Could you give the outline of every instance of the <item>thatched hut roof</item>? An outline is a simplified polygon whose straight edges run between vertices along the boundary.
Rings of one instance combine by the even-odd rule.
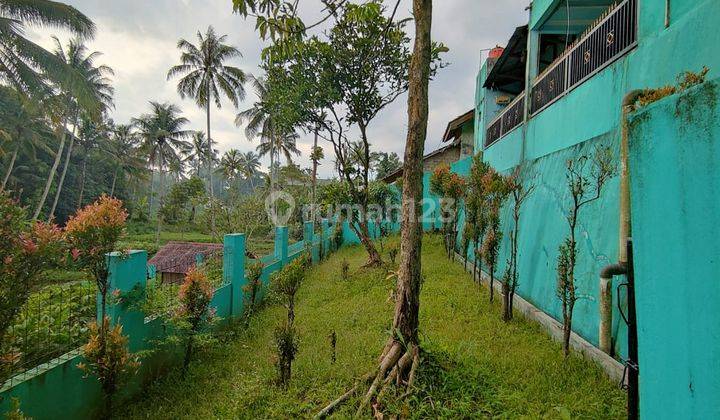
[[[214,243],[177,242],[172,241],[161,247],[158,251],[148,262],[156,267],[157,273],[171,273],[186,274],[196,263],[196,255],[201,254],[205,258],[215,255],[221,255],[223,251],[223,245]]]

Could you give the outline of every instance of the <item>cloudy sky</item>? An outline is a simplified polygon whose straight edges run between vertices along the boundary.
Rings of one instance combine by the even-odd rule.
[[[176,91],[175,81],[166,81],[167,70],[179,60],[176,42],[182,37],[195,43],[196,32],[212,24],[218,33],[228,35],[228,42],[238,48],[244,55],[233,64],[249,73],[258,74],[260,52],[264,46],[254,29],[254,22],[233,14],[231,0],[65,0],[92,19],[98,27],[96,38],[89,43],[89,49],[104,53],[98,62],[111,66],[115,71],[114,83],[116,90],[114,120],[123,123],[147,110],[149,101],[173,102],[181,106],[184,114],[191,122],[192,129],[205,130],[205,114],[190,100],[181,100]],[[442,70],[431,84],[429,134],[425,151],[432,151],[440,145],[440,139],[448,121],[473,107],[475,77],[481,57],[481,50],[505,43],[516,26],[526,23],[529,0],[438,0],[434,2],[433,38],[448,45],[450,52],[444,57],[451,65]],[[406,100],[404,96],[399,98],[378,117],[370,128],[370,139],[375,150],[398,153],[402,159],[407,124]],[[217,140],[222,152],[232,148],[246,151],[255,149],[258,140],[248,142],[242,129],[235,127],[234,118],[237,112],[227,101],[221,110],[212,109],[213,138]],[[68,39],[66,34],[45,30],[35,30],[29,34],[42,45],[50,46],[50,36],[55,33],[63,40]],[[303,166],[309,166],[308,152],[312,144],[311,136],[302,136],[298,144],[303,155],[298,161]],[[320,7],[318,0],[302,0],[301,6],[309,22]],[[331,157],[327,156],[325,164],[320,168],[322,176],[330,176],[332,170]],[[411,0],[402,0],[400,13],[408,17],[411,7]],[[248,88],[247,98],[239,109],[247,109],[256,98]]]

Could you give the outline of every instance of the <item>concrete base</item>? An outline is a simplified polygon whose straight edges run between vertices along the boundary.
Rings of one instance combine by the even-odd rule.
[[[574,332],[571,332],[570,344],[572,349],[587,359],[591,360],[599,365],[612,380],[619,382],[623,380],[623,376],[624,366],[619,362],[602,351]],[[521,297],[516,293],[514,301],[513,308],[527,318],[539,323],[555,341],[561,342],[563,338],[562,324]],[[487,273],[481,271],[481,281],[487,287],[489,287],[490,279]],[[500,297],[502,295],[501,282],[495,281],[495,289]],[[464,265],[465,259],[459,254],[455,252],[455,259]],[[467,267],[467,271],[471,273],[473,266],[471,261],[468,261]]]

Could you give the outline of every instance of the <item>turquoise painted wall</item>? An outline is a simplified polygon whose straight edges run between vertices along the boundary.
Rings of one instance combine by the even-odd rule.
[[[639,347],[641,414],[643,418],[684,418],[703,419],[720,418],[720,240],[720,113],[718,109],[720,86],[717,80],[695,88],[679,96],[670,97],[651,105],[631,118],[630,162],[636,296],[639,331]]]
[[[620,133],[621,102],[626,93],[635,89],[675,84],[677,75],[686,70],[698,71],[705,65],[711,69],[710,76],[720,73],[720,47],[714,22],[720,22],[720,2],[713,0],[672,0],[673,13],[670,28],[665,28],[664,2],[641,0],[639,4],[639,40],[636,48],[529,120],[524,130],[521,126],[483,151],[483,158],[499,171],[507,173],[523,161],[527,166],[526,180],[537,185],[538,189],[529,199],[521,219],[520,245],[521,253],[519,262],[521,273],[520,295],[559,320],[559,302],[555,295],[557,247],[568,231],[564,211],[567,195],[564,176],[564,164],[567,159],[589,151],[597,145],[608,145],[617,150]],[[614,179],[607,187],[600,202],[588,208],[581,218],[582,237],[578,268],[580,292],[587,296],[577,304],[574,321],[574,330],[593,344],[598,344],[598,273],[601,267],[617,259],[618,185]],[[482,88],[484,67],[479,72],[476,105],[481,110],[476,133],[476,145],[482,144],[485,129],[496,113],[487,111],[487,102],[495,93]],[[531,38],[536,38],[545,15],[560,3],[556,0],[535,0],[530,18]],[[614,348],[621,356],[626,354],[624,325],[618,323],[619,312],[614,308],[614,335],[619,338]],[[511,221],[506,208],[503,216],[504,226],[509,227]],[[501,262],[507,259],[507,242],[501,248]],[[531,55],[537,49],[531,44]],[[499,272],[505,269],[502,263]]]

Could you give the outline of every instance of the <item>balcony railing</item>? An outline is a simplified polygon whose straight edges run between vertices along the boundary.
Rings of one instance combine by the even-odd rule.
[[[564,95],[625,54],[637,44],[637,0],[625,0],[612,6],[581,36],[559,57],[537,77],[532,86],[529,105],[530,116],[534,116],[549,106]],[[485,148],[493,143],[522,123],[524,118],[524,93],[522,93],[495,118],[488,126],[486,131]]]
[[[612,6],[550,66],[537,78],[533,85],[530,109],[531,116],[537,114],[565,94],[582,83],[626,53],[637,44],[637,0],[626,0]]]
[[[524,117],[525,97],[525,93],[523,92],[518,95],[489,125],[486,133],[485,146],[486,147],[513,130],[523,122]]]

